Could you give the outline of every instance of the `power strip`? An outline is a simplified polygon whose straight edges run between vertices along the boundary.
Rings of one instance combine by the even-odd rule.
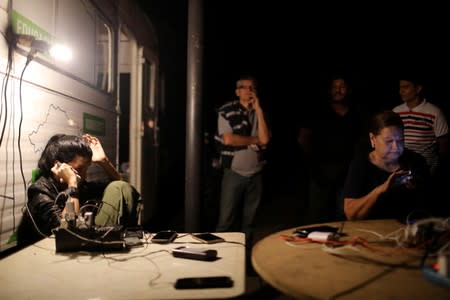
[[[122,226],[114,226],[110,227],[104,227],[81,229],[76,227],[68,229],[69,228],[58,228],[54,231],[55,237],[56,252],[88,251],[98,251],[102,252],[109,251],[123,251],[126,247],[123,237],[123,233],[124,231]]]

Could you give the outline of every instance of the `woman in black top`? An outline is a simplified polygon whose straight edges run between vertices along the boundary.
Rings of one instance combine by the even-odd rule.
[[[408,215],[416,210],[423,209],[426,195],[426,185],[429,175],[425,159],[420,155],[404,148],[403,123],[400,117],[392,111],[384,111],[375,115],[371,121],[369,128],[369,138],[373,149],[369,152],[354,158],[349,168],[344,189],[344,212],[348,220],[394,218],[404,221]]]

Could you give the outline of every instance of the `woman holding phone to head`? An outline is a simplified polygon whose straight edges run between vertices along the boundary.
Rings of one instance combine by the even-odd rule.
[[[140,197],[139,193],[127,182],[120,180],[121,176],[108,159],[98,138],[87,134],[82,136],[56,134],[50,138],[40,157],[38,164],[40,174],[36,181],[27,190],[28,199],[25,212],[18,229],[18,245],[27,245],[52,234],[52,229],[59,227],[70,212],[72,219],[82,214],[84,205],[89,201],[91,206],[99,207],[95,215],[95,225],[104,226],[122,225],[127,226],[136,226],[138,218],[137,208]],[[87,174],[88,169],[94,163],[100,165],[107,176],[107,180],[89,180]]]
[[[423,209],[423,202],[425,202],[427,182],[429,174],[426,162],[422,156],[404,148],[403,123],[399,115],[390,110],[378,113],[374,115],[369,126],[369,137],[372,149],[368,152],[355,157],[350,165],[344,188],[344,212],[348,220],[394,218],[405,221],[407,216],[414,211]]]

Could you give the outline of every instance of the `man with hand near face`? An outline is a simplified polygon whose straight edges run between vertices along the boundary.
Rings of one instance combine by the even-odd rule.
[[[253,224],[256,212],[262,197],[262,172],[265,162],[262,154],[271,138],[264,111],[260,105],[260,100],[256,92],[256,80],[252,77],[244,76],[237,81],[235,93],[238,98],[223,105],[218,111],[218,138],[221,142],[221,162],[223,169],[223,174],[221,190],[221,199],[219,219],[216,230],[220,232],[229,231],[243,231],[246,235],[247,245],[251,245],[253,230]]]

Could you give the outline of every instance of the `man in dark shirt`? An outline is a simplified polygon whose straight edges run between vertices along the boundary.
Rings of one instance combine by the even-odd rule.
[[[312,222],[330,221],[344,218],[343,207],[342,190],[348,167],[360,139],[363,125],[359,112],[355,109],[350,100],[351,91],[347,81],[343,76],[336,76],[331,79],[329,91],[329,100],[314,113],[309,113],[307,122],[299,130],[298,141],[305,155],[308,164],[309,182],[309,193],[308,214]]]

